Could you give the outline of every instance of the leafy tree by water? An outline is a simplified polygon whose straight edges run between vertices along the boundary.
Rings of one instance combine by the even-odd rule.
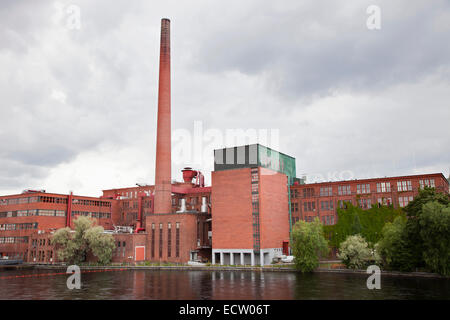
[[[415,267],[409,247],[409,240],[407,239],[406,226],[407,221],[406,217],[400,216],[391,223],[387,223],[382,230],[382,237],[377,246],[377,250],[381,257],[384,266],[390,269],[400,271],[412,271]]]
[[[425,187],[424,189],[419,191],[419,195],[414,198],[404,209],[408,218],[405,229],[406,235],[405,234],[406,243],[405,250],[407,250],[411,258],[411,263],[417,268],[422,268],[426,267],[426,263],[424,259],[424,253],[426,249],[421,234],[421,227],[420,223],[424,205],[430,202],[436,202],[445,206],[450,205],[450,197],[446,194],[438,192],[433,188]]]
[[[369,248],[368,244],[365,240],[361,235],[357,234],[358,235],[352,235],[347,237],[345,241],[341,243],[337,257],[342,260],[345,265],[349,268],[356,269],[360,269],[370,264],[370,262],[375,260],[375,256],[373,250]]]
[[[422,240],[424,250],[423,253],[423,257],[425,264],[429,269],[430,271],[439,273],[450,277],[450,205],[446,206],[437,201],[431,201],[423,205],[419,222],[420,226],[420,236]]]
[[[100,226],[93,226],[93,221],[87,217],[79,217],[74,221],[75,229],[74,231],[67,227],[56,231],[51,240],[57,251],[58,257],[61,260],[73,264],[78,264],[85,261],[88,252],[92,252],[97,257],[100,264],[106,264],[110,262],[112,257],[112,252],[115,246],[113,237],[111,235],[103,233],[104,229]]]
[[[318,218],[315,218],[313,222],[300,221],[295,224],[292,232],[294,261],[296,268],[302,272],[311,272],[319,266],[319,261],[320,257],[326,255],[328,252],[328,245],[325,239],[321,223]]]
[[[413,271],[419,269],[435,272],[445,275],[450,275],[450,205],[450,197],[446,194],[436,192],[434,188],[426,188],[420,191],[418,196],[405,207],[407,219],[397,220],[392,225],[388,224],[383,230],[383,236],[379,243],[379,250],[385,264],[388,268],[403,271]]]

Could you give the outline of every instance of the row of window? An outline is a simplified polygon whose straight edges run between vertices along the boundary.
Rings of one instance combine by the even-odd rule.
[[[172,251],[172,223],[168,222],[167,225],[167,257],[171,257]],[[175,257],[180,257],[180,223],[176,221],[175,226],[176,230],[175,237]],[[159,249],[158,247],[159,258],[162,258],[163,252],[163,223],[159,223]],[[155,223],[152,223],[151,240],[151,257],[154,258],[155,256],[155,231],[156,227]]]
[[[46,203],[50,203],[67,204],[68,197],[62,197],[40,196],[33,196],[29,197],[25,197],[5,199],[0,199],[0,205],[11,205],[31,203],[42,202]],[[86,205],[93,206],[110,207],[112,203],[104,201],[89,200],[77,199],[72,199],[72,204]]]
[[[77,216],[84,216],[92,218],[106,219],[110,219],[111,217],[111,213],[107,212],[95,212],[77,211],[72,211],[72,216],[76,217]]]
[[[411,180],[407,180],[403,181],[397,181],[397,191],[412,191],[412,184]],[[391,182],[379,182],[381,183],[376,183],[377,193],[391,192]],[[370,184],[358,184],[356,192],[358,194],[366,194],[370,193]],[[420,188],[429,187],[435,187],[435,179],[423,179],[419,180]],[[343,185],[338,187],[338,195],[351,195],[351,185]],[[320,196],[332,196],[332,187],[320,187]],[[314,197],[314,188],[303,188],[303,197],[306,198]],[[296,198],[298,197],[297,189],[291,189],[291,197]]]
[[[32,216],[66,216],[66,211],[62,210],[58,210],[38,209],[32,209],[30,210],[20,210],[14,211],[0,212],[0,218],[9,217],[13,217]]]
[[[377,193],[390,192],[391,192],[391,184],[388,182],[380,182],[382,183],[377,183]]]
[[[403,197],[399,197],[399,206],[401,207],[405,207],[407,206],[409,202],[413,200],[413,197],[411,196],[407,197],[407,196]]]
[[[377,201],[379,205],[383,205],[388,206],[392,204],[392,199],[389,197],[385,197],[387,198],[378,198]]]
[[[325,215],[327,216],[322,216],[322,223],[325,225],[334,225],[334,215]]]
[[[303,202],[304,210],[304,212],[315,211],[315,201],[312,201],[308,202]]]
[[[357,187],[357,194],[363,194],[370,193],[370,184],[358,184]]]
[[[351,190],[350,185],[345,185],[343,186],[338,186],[338,194],[341,195],[351,195]]]
[[[50,238],[44,239],[46,238],[42,238],[40,239],[32,239],[31,243],[33,247],[39,246],[43,246],[47,245],[50,246],[51,244],[51,240]]]
[[[360,208],[366,209],[370,209],[371,207],[371,199],[369,198],[364,198],[362,199],[358,199],[358,204]]]
[[[26,236],[22,237],[0,237],[0,244],[6,244],[23,243],[28,243],[28,237]]]
[[[334,225],[335,223],[335,219],[334,215],[325,215],[327,216],[322,216],[322,224],[325,225]],[[305,222],[311,222],[313,221],[315,217],[313,216],[306,216],[304,219]],[[299,217],[295,217],[291,219],[293,223],[294,224],[299,221]]]
[[[108,207],[111,207],[111,202],[105,201],[90,200],[80,199],[72,199],[72,204],[76,204],[80,205],[89,206]]]
[[[320,196],[332,196],[332,187],[321,187],[320,190]]]
[[[397,184],[397,191],[412,191],[412,185],[411,181],[398,181]]]
[[[321,210],[326,211],[332,210],[334,209],[333,206],[333,201],[331,200],[329,201],[321,201]]]
[[[46,261],[46,257],[50,262],[53,258],[53,251],[51,250],[47,250],[47,255],[45,251],[46,250],[40,250],[38,251],[34,250],[30,252],[30,257],[33,261],[44,262]]]
[[[38,196],[35,196],[31,197],[26,197],[16,198],[4,199],[0,199],[0,205],[10,205],[17,204],[32,203],[39,202],[39,198]]]
[[[259,208],[259,183],[258,168],[251,168],[251,174],[252,178],[251,180],[252,202],[252,209],[253,207],[252,216],[253,222],[252,227],[253,235],[252,233],[253,239],[253,250],[260,250],[260,231]]]
[[[419,180],[419,184],[421,189],[424,189],[424,187],[430,187],[435,188],[435,180],[433,179],[427,179],[423,180]]]
[[[34,223],[25,223],[7,224],[0,224],[0,231],[4,231],[21,230],[37,229],[38,225],[38,223],[36,222]]]

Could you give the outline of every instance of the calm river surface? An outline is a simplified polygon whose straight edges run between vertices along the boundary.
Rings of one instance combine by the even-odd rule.
[[[367,275],[361,274],[347,274],[325,273],[303,274],[291,272],[216,271],[164,271],[142,270],[107,271],[81,274],[81,290],[69,290],[66,285],[68,275],[36,276],[24,278],[14,278],[13,276],[22,275],[64,272],[53,270],[0,270],[0,299],[253,299],[398,299],[450,299],[450,280],[427,278],[381,276],[381,290],[368,290],[366,286]]]

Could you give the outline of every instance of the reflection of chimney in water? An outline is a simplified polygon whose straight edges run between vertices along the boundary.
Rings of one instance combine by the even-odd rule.
[[[157,130],[156,153],[155,184],[154,209],[154,213],[171,213],[172,209],[171,202],[171,95],[170,72],[170,19],[161,19],[161,26],[160,59],[159,80],[158,103]]]

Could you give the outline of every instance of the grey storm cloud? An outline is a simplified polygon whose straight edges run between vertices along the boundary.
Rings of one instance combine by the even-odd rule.
[[[220,26],[214,25],[214,16],[208,20],[215,32],[204,33],[196,51],[196,63],[192,66],[212,73],[236,70],[248,74],[261,74],[265,72],[270,74],[268,87],[273,81],[280,96],[298,98],[316,94],[326,95],[335,90],[370,90],[395,84],[414,81],[442,67],[449,67],[450,42],[448,40],[450,29],[449,23],[440,25],[450,12],[450,3],[446,1],[438,1],[426,6],[424,1],[378,1],[377,4],[381,7],[382,27],[380,31],[368,31],[365,22],[367,18],[366,9],[373,1],[363,1],[353,2],[353,8],[347,11],[341,9],[343,2],[337,1],[304,2],[295,7],[288,7],[284,10],[276,10],[271,6],[258,6],[251,15],[247,12],[238,13],[233,20]]]
[[[172,1],[24,1],[4,0],[0,5],[0,193],[21,191],[31,185],[41,185],[61,164],[75,172],[64,179],[79,175],[75,170],[100,169],[91,159],[114,161],[124,172],[105,172],[114,188],[139,180],[151,182],[153,168],[146,161],[153,160],[156,118],[160,18],[169,17],[172,22],[172,108],[173,131],[181,128],[192,130],[194,121],[201,120],[205,127],[224,131],[230,128],[280,128],[281,151],[297,156],[298,173],[323,173],[350,170],[357,176],[406,174],[418,170],[445,171],[449,165],[450,143],[448,131],[450,90],[450,3],[446,1],[378,1],[382,19],[381,30],[371,31],[366,28],[367,8],[373,1],[234,1],[220,2],[201,0],[187,3]],[[66,25],[69,4],[80,8],[81,26],[80,30],[69,30]],[[76,184],[80,193],[92,191],[80,177]],[[134,161],[130,166],[146,168],[128,172],[123,163]],[[65,186],[70,182],[62,179],[54,185]]]

